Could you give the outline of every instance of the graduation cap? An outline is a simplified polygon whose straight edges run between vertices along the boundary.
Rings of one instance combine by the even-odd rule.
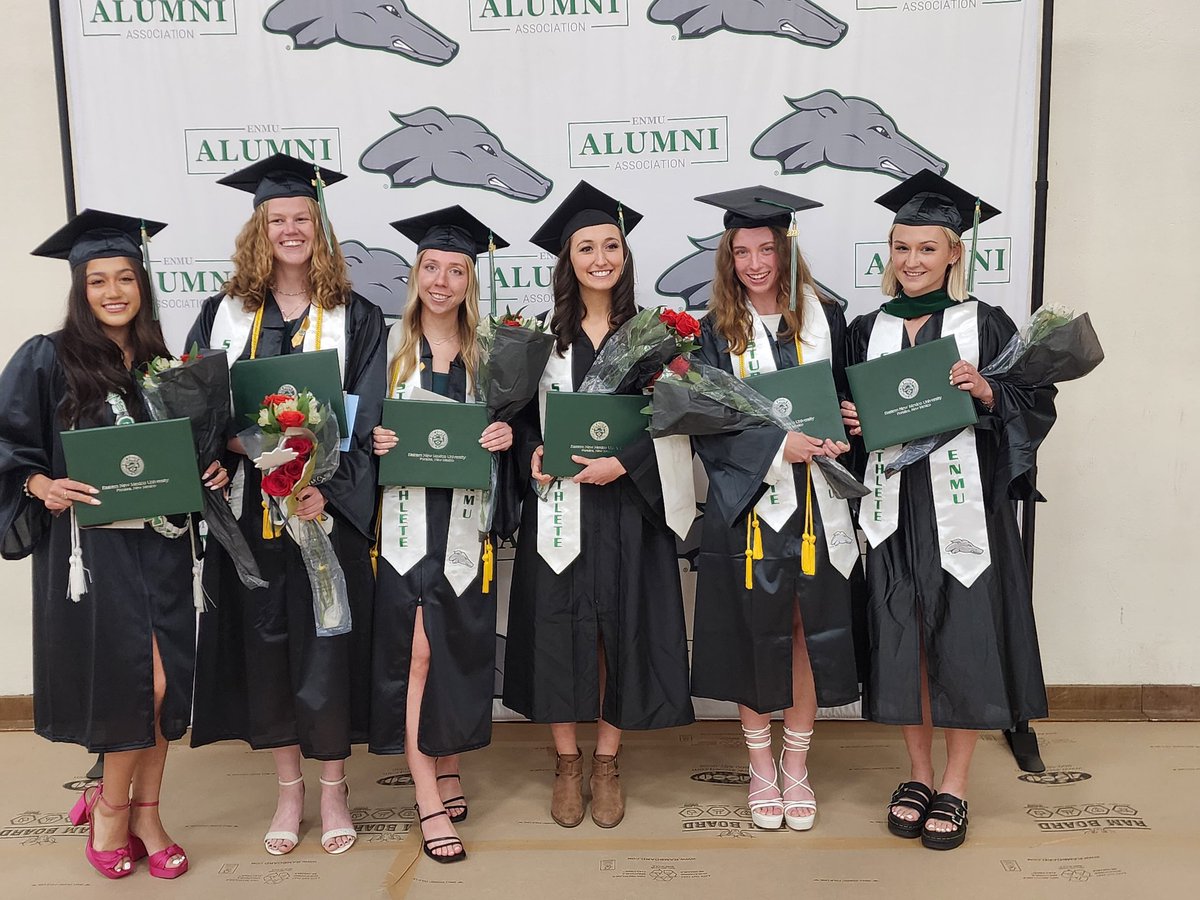
[[[764,186],[755,186],[699,196],[694,199],[725,210],[723,223],[726,229],[765,227],[789,228],[792,223],[794,213],[824,206],[820,202]]]
[[[491,315],[496,315],[496,294],[494,254],[496,250],[510,246],[508,242],[493,233],[491,229],[459,205],[449,207],[393,222],[391,226],[417,244],[418,254],[427,249],[433,249],[464,254],[473,258],[486,252],[489,258]]]
[[[791,278],[789,291],[789,307],[795,311],[797,304],[797,287],[799,250],[797,240],[798,231],[795,220],[795,213],[824,206],[820,202],[768,187],[760,185],[700,196],[694,199],[725,210],[723,224],[726,229],[769,227],[786,228],[791,251]]]
[[[283,153],[277,153],[272,156],[229,174],[216,182],[254,195],[254,209],[271,199],[298,197],[304,197],[318,202],[322,221],[322,227],[328,246],[332,251],[332,236],[324,196],[324,188],[337,183],[348,177],[341,172],[321,167],[312,162],[306,162]]]
[[[933,225],[947,227],[960,236],[970,229],[972,233],[968,274],[968,290],[973,289],[973,273],[979,225],[1000,214],[998,209],[928,169],[924,169],[877,198],[875,202],[896,213],[893,223],[914,226]]]
[[[556,256],[560,255],[574,233],[584,228],[602,224],[610,224],[618,227],[624,237],[642,220],[643,216],[585,181],[580,182],[530,239],[533,244]]]
[[[151,270],[149,247],[150,238],[168,226],[164,223],[97,210],[85,209],[33,250],[32,255],[67,260],[73,269],[95,259],[121,257],[140,259],[149,277]],[[158,318],[157,302],[153,292],[153,280],[151,276],[151,305],[154,318]]]

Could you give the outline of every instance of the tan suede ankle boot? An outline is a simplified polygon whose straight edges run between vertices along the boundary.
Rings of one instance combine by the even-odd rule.
[[[584,803],[582,793],[582,754],[578,749],[574,755],[566,755],[556,754],[556,769],[551,802],[551,816],[558,825],[565,827],[575,827],[582,821],[584,813]]]
[[[609,828],[616,826],[622,821],[625,811],[625,800],[619,776],[617,755],[602,755],[594,753],[590,780],[591,802],[591,814],[594,822],[600,827]]]

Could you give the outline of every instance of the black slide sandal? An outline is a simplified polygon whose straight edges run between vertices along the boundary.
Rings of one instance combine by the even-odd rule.
[[[947,793],[939,793],[933,799],[926,819],[950,822],[956,826],[955,830],[947,832],[931,831],[925,827],[920,836],[924,847],[936,850],[952,850],[961,845],[965,839],[968,821],[966,801]]]
[[[888,805],[888,828],[891,833],[902,838],[913,839],[921,835],[929,806],[934,798],[933,790],[928,786],[920,782],[912,781],[900,784],[894,792]],[[901,818],[890,809],[895,806],[899,806],[914,810],[918,813],[918,819],[911,821]]]

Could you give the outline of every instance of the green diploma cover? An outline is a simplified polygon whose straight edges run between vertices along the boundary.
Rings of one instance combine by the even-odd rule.
[[[642,411],[647,405],[647,398],[641,395],[619,395],[561,392],[551,392],[547,394],[542,472],[559,477],[571,477],[582,471],[583,466],[570,460],[573,454],[594,458],[610,456],[632,443],[647,432],[648,418]]]
[[[491,454],[478,443],[488,423],[486,404],[409,400],[384,400],[381,426],[396,432],[398,445],[379,458],[378,484],[450,488],[489,489],[491,474]]]
[[[348,434],[346,408],[336,349],[287,354],[280,356],[249,360],[239,360],[232,365],[230,375],[235,420],[240,429],[256,422],[263,398],[270,394],[287,393],[280,388],[290,387],[298,391],[310,391],[317,399],[331,407],[337,419],[339,436],[344,439]]]
[[[882,356],[877,359],[847,367],[846,372],[862,429],[867,451],[873,451],[924,437],[957,430],[977,423],[977,414],[970,394],[950,384],[949,372],[960,357],[954,336],[947,336],[928,343]]]
[[[203,498],[191,427],[188,418],[66,431],[61,436],[68,477],[98,488],[100,507],[76,502],[75,509],[80,526],[102,525],[125,520],[194,512],[201,510]]]
[[[804,434],[816,439],[846,442],[847,438],[841,415],[831,364],[828,360],[819,360],[799,366],[747,377],[745,383],[772,401],[776,412],[796,421]]]

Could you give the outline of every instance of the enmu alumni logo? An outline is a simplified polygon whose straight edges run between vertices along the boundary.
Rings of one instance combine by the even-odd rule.
[[[152,260],[153,277],[157,304],[162,309],[198,310],[204,299],[218,293],[223,285],[232,275],[232,265],[228,259],[207,260],[184,256],[165,256],[158,260]]]
[[[1011,281],[1012,255],[1012,237],[980,237],[975,252],[975,283],[988,284],[1006,284]],[[889,250],[886,240],[869,242],[859,242],[855,244],[855,288],[880,287]]]
[[[132,39],[187,39],[216,35],[232,35],[237,33],[236,0],[79,0],[83,34],[88,37],[105,36],[117,36]]]
[[[629,27],[629,0],[469,0],[472,31],[500,31],[524,34],[581,32],[590,28]]]
[[[191,175],[223,175],[277,153],[283,153],[301,160],[341,170],[340,130],[336,127],[304,126],[280,126],[269,123],[223,128],[201,128],[185,129],[187,163],[186,172]]]
[[[691,164],[728,162],[728,121],[726,116],[712,116],[683,118],[655,115],[634,117],[624,120],[568,123],[571,168],[602,168],[620,170],[654,170],[684,168]]]
[[[915,13],[977,11],[981,8],[994,5],[1005,5],[1024,2],[1022,0],[856,0],[856,10],[863,12],[894,12]]]

